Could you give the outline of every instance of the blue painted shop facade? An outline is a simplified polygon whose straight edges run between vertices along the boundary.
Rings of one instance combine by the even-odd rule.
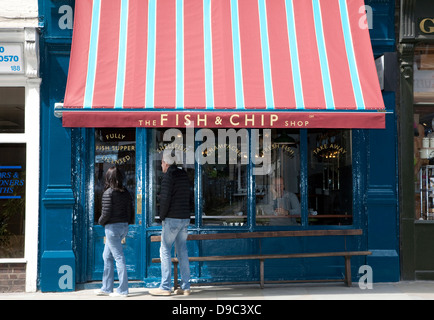
[[[385,67],[385,84],[382,92],[385,105],[386,129],[293,129],[269,128],[274,143],[269,151],[273,171],[284,177],[286,189],[297,195],[300,201],[301,213],[282,223],[277,223],[267,215],[271,199],[272,179],[252,175],[255,163],[251,159],[243,164],[239,158],[235,164],[191,164],[184,167],[190,175],[194,202],[189,233],[238,232],[278,230],[342,229],[357,228],[363,230],[363,235],[344,240],[331,237],[292,238],[263,240],[260,247],[263,253],[284,253],[352,249],[373,251],[371,256],[353,258],[353,282],[359,279],[359,267],[366,264],[372,268],[375,282],[400,281],[397,143],[395,101],[397,86],[390,82]],[[40,38],[41,112],[41,158],[38,286],[43,291],[68,291],[83,287],[90,287],[101,280],[103,268],[104,228],[97,223],[102,185],[101,180],[106,169],[113,164],[119,165],[126,174],[125,184],[134,196],[136,215],[124,244],[129,278],[136,285],[152,287],[159,283],[160,271],[159,264],[152,263],[151,259],[159,256],[159,243],[150,243],[150,237],[161,232],[161,224],[158,218],[158,190],[161,177],[160,158],[168,143],[162,139],[168,128],[67,128],[62,126],[62,112],[57,109],[65,96],[71,48],[75,2],[71,0],[40,0],[39,4],[41,33]],[[341,257],[329,258],[280,260],[266,262],[265,281],[328,279],[341,279],[345,267]],[[384,55],[386,65],[395,58],[395,1],[366,1],[373,50],[376,59]],[[198,283],[259,281],[259,263],[254,261],[191,263],[192,281]],[[248,239],[188,243],[190,255],[246,254],[259,251],[259,242]],[[252,145],[256,134],[252,129],[245,130],[247,144]],[[199,148],[202,142],[196,128],[194,148]],[[234,148],[243,149],[242,143],[236,142]],[[338,158],[333,160],[336,149],[341,152]],[[179,128],[179,133],[185,137],[187,133]],[[262,128],[258,134],[268,134]],[[216,142],[219,132],[214,130]]]

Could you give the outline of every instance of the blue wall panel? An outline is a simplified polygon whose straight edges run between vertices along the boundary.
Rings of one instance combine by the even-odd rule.
[[[398,200],[398,176],[396,130],[396,123],[395,114],[391,113],[386,115],[386,130],[370,130],[369,133],[368,151],[369,155],[367,193],[367,205],[368,219],[367,223],[368,243],[368,247],[373,253],[367,260],[369,266],[371,266],[373,271],[374,281],[399,281],[400,277],[399,250],[399,223]],[[386,91],[383,95],[387,109],[393,110],[395,103],[395,93]]]

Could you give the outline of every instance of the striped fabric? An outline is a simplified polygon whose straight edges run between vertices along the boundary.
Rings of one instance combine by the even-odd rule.
[[[207,111],[290,111],[362,111],[367,112],[384,108],[367,27],[363,0],[76,0],[74,31],[64,108],[95,109],[123,109],[149,111],[172,109],[176,111],[203,109]]]

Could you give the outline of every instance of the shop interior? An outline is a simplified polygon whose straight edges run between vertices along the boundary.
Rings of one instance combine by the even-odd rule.
[[[415,48],[414,71],[414,153],[415,197],[415,219],[420,220],[434,220],[434,46],[427,44],[420,44]]]

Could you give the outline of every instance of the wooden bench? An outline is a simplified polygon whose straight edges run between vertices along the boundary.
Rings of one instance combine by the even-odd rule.
[[[195,257],[189,257],[190,262],[220,261],[239,260],[259,260],[260,264],[260,287],[264,289],[264,261],[268,259],[310,258],[317,257],[330,257],[341,256],[345,258],[345,276],[343,280],[348,286],[352,286],[351,275],[351,256],[361,256],[370,255],[371,251],[346,251],[346,237],[345,239],[345,251],[335,252],[300,253],[282,254],[263,254],[260,251],[258,254],[238,255],[211,256]],[[189,234],[187,240],[213,240],[236,239],[252,239],[287,237],[333,236],[357,236],[363,233],[361,229],[345,229],[341,230],[316,230],[284,231],[254,232],[232,233],[196,234]],[[178,269],[177,271],[178,262],[178,258],[172,258],[172,262],[174,266],[174,288],[178,288]],[[161,241],[161,236],[151,236],[151,242],[157,242]],[[152,263],[161,263],[160,258],[153,258]]]

